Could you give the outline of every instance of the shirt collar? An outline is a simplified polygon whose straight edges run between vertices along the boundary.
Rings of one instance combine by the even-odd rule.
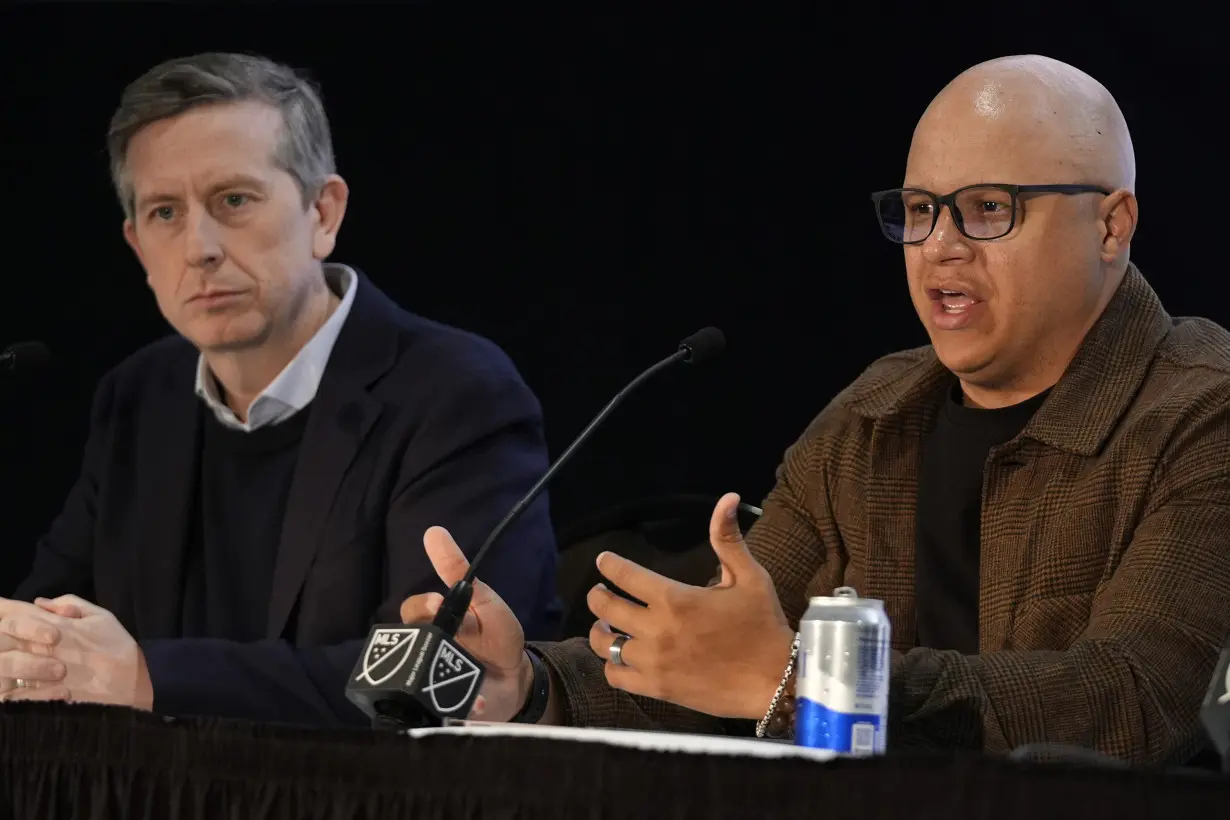
[[[215,379],[210,371],[203,355],[198,358],[195,391],[223,425],[236,429],[250,431],[283,421],[306,407],[315,397],[333,348],[352,307],[358,284],[358,276],[350,267],[338,264],[325,264],[324,273],[328,286],[342,298],[340,305],[270,384],[256,397],[249,409],[247,423],[240,421],[222,399]]]

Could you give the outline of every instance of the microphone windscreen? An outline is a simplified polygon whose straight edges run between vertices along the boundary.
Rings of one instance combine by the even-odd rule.
[[[689,336],[681,342],[680,349],[689,351],[685,361],[692,364],[701,364],[715,358],[723,352],[725,344],[725,338],[723,332],[717,328],[710,326],[702,329]]]
[[[27,372],[41,370],[47,367],[50,363],[51,355],[49,349],[44,343],[37,341],[26,341],[13,344],[4,351],[10,361],[10,368],[15,371]]]

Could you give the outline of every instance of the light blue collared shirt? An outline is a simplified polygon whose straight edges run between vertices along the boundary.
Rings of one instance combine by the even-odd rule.
[[[224,402],[203,355],[198,360],[195,391],[223,425],[248,432],[284,421],[306,407],[315,397],[333,348],[352,306],[358,286],[358,276],[351,268],[338,264],[325,264],[324,273],[328,287],[342,298],[341,304],[271,383],[258,395],[249,408],[247,423],[242,422]]]

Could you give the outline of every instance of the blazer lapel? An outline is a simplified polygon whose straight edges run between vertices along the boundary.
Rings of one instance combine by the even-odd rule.
[[[308,421],[290,491],[279,545],[267,618],[267,637],[274,640],[283,634],[314,559],[340,487],[347,472],[382,411],[383,405],[366,390],[395,363],[397,354],[396,326],[385,314],[396,307],[359,272],[358,292],[331,355]]]
[[[181,629],[184,558],[194,517],[203,406],[194,393],[192,383],[192,361],[190,357],[185,365],[176,364],[187,375],[184,379],[177,373],[159,388],[166,394],[150,404],[152,411],[144,414],[138,439],[140,455],[137,459],[137,524],[134,597],[135,637],[142,639],[179,636]]]
[[[267,637],[273,639],[282,635],[315,555],[320,537],[331,512],[338,489],[345,474],[380,413],[381,404],[365,393],[322,389],[314,401],[290,491],[279,546],[267,619]]]

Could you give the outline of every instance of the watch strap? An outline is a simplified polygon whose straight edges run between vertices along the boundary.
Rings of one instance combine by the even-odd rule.
[[[533,676],[529,694],[526,701],[519,712],[511,718],[510,723],[537,724],[545,714],[548,705],[550,689],[550,678],[548,670],[544,662],[537,653],[527,646],[526,653],[530,660],[533,671]]]

